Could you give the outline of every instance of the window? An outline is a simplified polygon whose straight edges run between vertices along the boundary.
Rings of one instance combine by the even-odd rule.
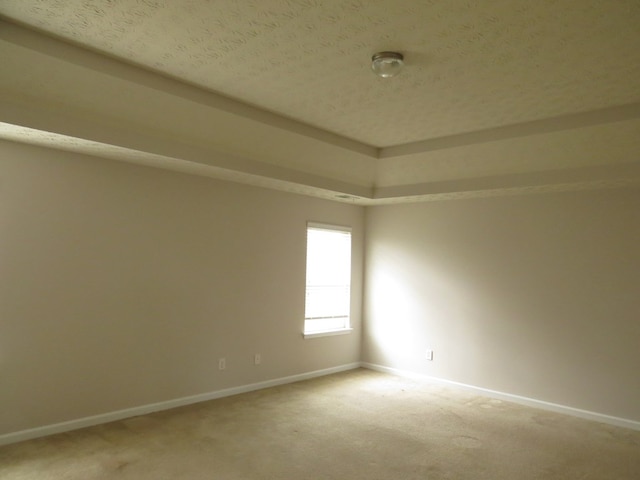
[[[308,335],[347,332],[350,328],[351,243],[351,229],[308,222],[307,229],[306,295],[304,334]]]

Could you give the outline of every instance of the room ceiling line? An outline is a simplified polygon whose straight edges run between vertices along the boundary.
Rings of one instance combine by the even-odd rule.
[[[510,139],[545,133],[549,133],[640,118],[640,102],[618,106],[605,108],[597,110],[565,115],[552,118],[548,118],[465,133],[436,138],[380,149],[379,158],[395,158],[403,156],[428,152],[432,151]]]
[[[131,64],[109,56],[39,32],[4,19],[0,15],[0,39],[19,46],[86,68],[146,87],[150,88],[219,110],[240,116],[297,134],[305,136],[374,158],[379,157],[379,148],[362,143],[328,131],[250,105],[140,66]]]
[[[640,103],[636,103],[565,115],[446,136],[381,148],[366,144],[230,98],[143,67],[112,57],[15,23],[0,16],[0,39],[19,46],[86,68],[212,108],[239,116],[296,134],[304,136],[376,159],[389,159],[439,150],[527,136],[626,120],[640,117]]]
[[[0,51],[8,67],[1,77],[0,138],[126,162],[361,205],[369,205],[575,189],[640,184],[637,131],[640,126],[640,103],[599,103],[610,107],[517,123],[477,130],[380,148],[232,99],[193,83],[98,50],[0,17]],[[627,102],[637,102],[638,96],[627,96]],[[382,126],[389,124],[387,117],[381,117]],[[424,124],[417,120],[415,124],[424,131]]]
[[[207,177],[292,193],[312,196],[329,200],[365,206],[516,195],[595,189],[640,187],[640,162],[615,165],[566,169],[559,171],[549,171],[480,177],[445,181],[426,182],[418,184],[368,188],[266,164],[257,166],[251,160],[230,158],[225,162],[206,163],[210,158],[210,153],[191,148],[191,152],[180,151],[180,156],[170,156],[168,151],[163,154],[76,138],[0,123],[0,138],[11,142],[26,143],[39,147],[50,148],[188,174]],[[238,168],[244,163],[246,168]]]
[[[146,152],[141,152],[111,145],[104,145],[79,139],[72,144],[64,146],[59,142],[51,142],[53,134],[42,132],[42,137],[24,141],[24,128],[0,123],[0,145],[5,145],[9,152],[14,148],[18,148],[22,145],[56,151],[62,151],[74,154],[84,155],[126,163],[165,170],[184,174],[204,177],[295,194],[315,197],[333,201],[363,205],[371,195],[366,188],[360,192],[357,186],[351,186],[359,193],[363,193],[363,197],[353,194],[336,194],[336,189],[340,185],[332,185],[334,190],[329,189],[327,185],[321,186],[302,185],[299,181],[280,179],[270,176],[263,176],[252,173],[247,173],[183,159],[178,159]]]
[[[513,174],[487,176],[447,180],[421,181],[409,184],[361,185],[303,171],[258,161],[209,148],[202,148],[185,142],[122,127],[97,117],[89,119],[76,115],[70,110],[47,108],[41,104],[23,104],[1,101],[0,106],[4,122],[25,128],[19,133],[3,137],[18,142],[38,144],[38,137],[48,137],[48,147],[73,151],[100,157],[222,179],[263,187],[362,205],[394,203],[401,201],[420,201],[535,192],[549,190],[558,191],[579,188],[599,188],[614,185],[637,185],[640,178],[640,164],[629,165],[631,157],[627,157],[626,163],[594,167],[568,168]]]
[[[533,191],[547,189],[556,191],[591,188],[605,188],[611,186],[635,186],[640,185],[640,162],[614,165],[570,168],[533,172],[498,175],[406,185],[374,188],[373,200],[450,195],[460,196],[478,194],[485,192],[495,194]]]
[[[280,183],[290,192],[289,184],[319,192],[325,197],[333,198],[337,195],[372,198],[372,187],[359,185],[333,178],[264,162],[208,148],[204,148],[160,136],[137,131],[133,132],[109,123],[78,117],[67,111],[28,106],[0,100],[0,109],[3,115],[0,121],[0,138],[26,143],[45,145],[50,148],[80,152],[130,163],[167,168],[176,171],[237,181],[254,185],[277,188]]]

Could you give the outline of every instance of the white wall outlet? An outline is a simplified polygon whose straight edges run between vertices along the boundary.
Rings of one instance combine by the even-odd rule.
[[[430,361],[434,361],[433,360],[434,353],[433,350],[426,350],[425,356],[426,360]]]
[[[226,368],[226,358],[222,357],[224,358],[219,358],[218,363],[219,370],[225,370]]]
[[[257,353],[254,356],[254,365],[260,365],[261,363],[261,354]]]

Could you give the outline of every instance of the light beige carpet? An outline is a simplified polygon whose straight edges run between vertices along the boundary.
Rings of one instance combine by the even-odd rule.
[[[175,479],[288,479],[398,480],[402,479],[511,480],[544,479],[640,480],[640,433],[482,397],[451,388],[414,381],[365,370],[358,370],[245,394],[12,445],[0,448],[0,476],[1,480],[50,479],[125,479],[148,480]]]

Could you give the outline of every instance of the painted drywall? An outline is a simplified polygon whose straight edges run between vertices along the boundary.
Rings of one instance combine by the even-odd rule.
[[[640,189],[620,189],[384,206],[367,209],[365,315],[363,361],[375,364],[631,420],[640,419]],[[425,359],[426,350],[434,349],[434,361]]]
[[[360,207],[53,150],[2,141],[0,155],[0,435],[99,414],[351,363],[359,361],[364,209]],[[310,220],[353,227],[353,334],[303,340],[306,222]],[[218,370],[218,358],[226,357],[226,371]],[[254,353],[261,353],[262,365],[253,366]]]

